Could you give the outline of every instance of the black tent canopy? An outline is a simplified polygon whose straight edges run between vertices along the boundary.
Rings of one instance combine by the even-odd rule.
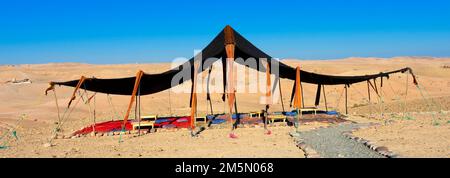
[[[280,78],[290,79],[295,81],[296,73],[296,69],[274,59],[259,49],[229,26],[226,26],[202,51],[201,56],[195,56],[181,65],[165,72],[157,74],[151,74],[143,73],[140,83],[140,95],[146,95],[156,93],[170,88],[182,83],[184,81],[180,81],[172,86],[172,79],[175,75],[183,70],[183,66],[189,66],[193,69],[194,62],[201,60],[202,68],[197,72],[201,72],[211,67],[212,63],[218,60],[222,60],[223,70],[226,71],[225,61],[227,57],[225,47],[226,44],[234,43],[235,49],[234,54],[235,58],[241,58],[245,60],[236,60],[237,63],[245,64],[246,60],[250,58],[257,60],[257,66],[249,66],[261,72],[266,72],[265,67],[260,63],[262,59],[266,60],[274,66],[278,66],[279,71],[275,78],[277,81]],[[300,72],[302,82],[321,85],[339,85],[341,84],[348,85],[373,79],[386,77],[387,79],[390,74],[402,72],[403,73],[408,71],[412,74],[412,69],[409,67],[387,72],[382,72],[377,74],[354,76],[337,76],[314,73],[302,70]],[[113,78],[109,79],[91,78],[85,78],[82,82],[81,88],[94,92],[121,95],[132,95],[136,77],[128,77],[126,78]],[[52,86],[56,85],[60,85],[73,87],[77,87],[81,79],[61,82],[50,82]],[[184,78],[186,81],[191,79],[193,75],[193,70],[192,70],[189,78]],[[204,62],[208,59],[208,64]],[[416,83],[414,75],[413,75],[415,84]],[[224,88],[226,83],[224,79]]]

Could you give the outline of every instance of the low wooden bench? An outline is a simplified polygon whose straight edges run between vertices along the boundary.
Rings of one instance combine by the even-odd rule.
[[[154,128],[154,124],[157,119],[157,115],[148,115],[144,116],[141,116],[141,121],[136,121],[132,122],[133,131],[134,130],[136,130],[143,127],[149,127]]]
[[[256,118],[254,117],[258,118],[262,118],[261,117],[262,112],[251,112],[247,115],[251,118]]]
[[[269,119],[270,123],[273,123],[277,120],[283,120],[281,121],[285,122],[287,118],[285,115],[281,114],[278,114],[274,115],[269,115],[268,117],[268,121]]]
[[[145,127],[149,127],[154,128],[154,121],[141,121],[140,123],[138,122],[134,122],[132,123],[133,129],[134,130],[138,130],[140,128]]]

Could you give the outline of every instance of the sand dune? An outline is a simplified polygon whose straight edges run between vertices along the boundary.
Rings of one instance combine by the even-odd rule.
[[[185,132],[149,134],[138,138],[130,138],[124,144],[117,144],[117,137],[97,138],[81,138],[74,140],[55,140],[56,146],[47,148],[42,146],[49,139],[58,119],[53,93],[45,96],[44,91],[48,86],[48,81],[61,81],[77,79],[82,75],[100,78],[110,78],[134,76],[139,69],[149,73],[159,73],[171,68],[170,63],[152,64],[135,64],[101,65],[70,63],[51,63],[53,64],[9,65],[0,66],[0,134],[14,126],[18,119],[25,113],[25,118],[17,129],[20,140],[8,142],[11,147],[0,151],[1,157],[142,157],[303,157],[303,153],[296,147],[287,133],[293,129],[286,127],[277,127],[273,136],[263,136],[261,128],[248,128],[240,130],[240,138],[235,140],[226,139],[227,129],[205,132],[202,137],[193,139],[187,136]],[[427,101],[412,83],[412,79],[405,74],[397,74],[390,76],[382,90],[383,108],[373,92],[371,102],[367,101],[367,83],[353,84],[349,89],[349,114],[354,115],[373,115],[372,122],[382,122],[390,117],[379,117],[382,108],[387,113],[397,113],[421,111],[448,111],[450,107],[450,69],[442,67],[450,64],[450,58],[395,57],[390,59],[378,58],[351,58],[336,60],[297,60],[287,59],[282,61],[293,66],[300,65],[303,70],[333,75],[353,75],[370,74],[407,67],[411,67],[417,76]],[[380,142],[392,147],[407,156],[425,157],[429,156],[450,157],[450,142],[448,138],[450,127],[450,119],[448,114],[441,114],[437,120],[440,124],[432,127],[420,117],[415,120],[382,126],[380,129],[363,130],[358,133],[362,136],[380,140],[398,139],[397,136],[410,141],[399,144],[394,141]],[[142,109],[144,114],[175,115],[189,115],[189,94],[176,94],[169,91],[163,91],[152,95],[142,97]],[[130,99],[126,96],[111,96],[113,106],[109,102],[106,94],[96,94],[97,121],[110,120],[113,116],[122,115]],[[80,102],[69,119],[62,128],[62,132],[67,134],[91,123],[88,105]],[[343,113],[344,109],[343,86],[325,86],[328,108],[334,108]],[[261,93],[248,94],[244,93],[237,95],[239,111],[244,112],[260,110],[264,107],[258,103]],[[74,88],[56,87],[56,93],[62,113]],[[281,83],[283,102],[287,109],[293,82],[283,79]],[[304,83],[305,101],[306,106],[312,106],[317,86]],[[221,100],[221,93],[212,94],[214,112],[223,112],[228,110]],[[198,114],[207,114],[206,94],[199,94]],[[18,80],[29,78],[32,84],[20,84],[4,83],[14,78]],[[281,103],[279,102],[271,107],[271,111],[282,111]],[[430,141],[418,134],[436,138]],[[405,129],[413,129],[418,132],[404,132]],[[190,82],[178,87],[190,87]],[[319,106],[325,107],[323,98]],[[425,147],[436,151],[424,151]],[[427,144],[430,142],[439,142],[439,144]],[[393,136],[394,129],[399,134]],[[162,142],[160,140],[165,138],[170,138]],[[248,153],[242,152],[244,148]]]

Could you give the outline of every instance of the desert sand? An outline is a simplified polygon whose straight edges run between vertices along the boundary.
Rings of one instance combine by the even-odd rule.
[[[58,123],[58,115],[53,91],[46,96],[43,91],[49,86],[48,81],[63,81],[77,79],[82,75],[89,77],[110,78],[134,76],[139,69],[149,73],[159,73],[171,68],[170,63],[152,64],[127,64],[101,65],[70,63],[46,64],[0,65],[0,135],[13,129],[17,131],[18,140],[10,136],[5,137],[0,141],[9,147],[0,150],[0,157],[304,157],[303,152],[297,148],[288,133],[295,129],[288,127],[272,127],[273,135],[264,135],[263,128],[241,128],[236,131],[240,138],[234,139],[227,138],[230,129],[213,129],[204,131],[198,138],[192,138],[187,131],[165,132],[153,133],[137,137],[126,135],[121,138],[123,142],[119,143],[119,136],[101,137],[85,137],[73,139],[56,139],[52,141],[53,146],[46,145]],[[370,104],[367,95],[367,83],[352,84],[349,90],[349,119],[358,122],[370,122],[381,123],[378,126],[357,131],[355,135],[375,142],[381,146],[386,146],[393,151],[405,157],[450,157],[450,118],[448,113],[450,106],[450,68],[450,58],[410,57],[396,57],[387,59],[381,58],[353,58],[330,60],[298,60],[288,59],[282,60],[292,66],[300,65],[303,70],[331,75],[349,75],[372,74],[407,67],[411,67],[416,75],[423,92],[413,85],[412,78],[404,74],[395,74],[385,81],[380,99],[373,92]],[[155,94],[141,97],[143,114],[174,115],[188,115],[190,111],[189,104],[189,94],[177,94],[167,90]],[[95,100],[96,122],[121,119],[129,101],[129,96],[110,96],[111,100],[104,94],[96,94]],[[60,133],[67,135],[94,122],[89,114],[89,105],[80,101],[61,128]],[[262,93],[238,93],[237,102],[240,112],[257,111],[265,107],[258,102]],[[326,86],[327,107],[344,113],[343,86]],[[74,88],[55,86],[61,115],[64,111]],[[293,81],[282,79],[281,84],[284,106],[288,109]],[[304,84],[305,106],[313,106],[316,89],[316,85]],[[213,108],[217,114],[229,110],[221,100],[221,93],[212,94]],[[207,114],[206,94],[199,94],[198,114]],[[29,79],[33,82],[19,84],[8,82],[14,78],[18,80]],[[272,111],[282,111],[281,103],[279,102],[270,107]],[[302,127],[305,130],[325,125],[318,123]],[[178,87],[190,87],[189,81]],[[325,107],[323,98],[319,106]],[[21,117],[25,118],[17,124]]]

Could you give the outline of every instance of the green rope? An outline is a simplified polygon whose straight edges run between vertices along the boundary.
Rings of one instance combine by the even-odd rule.
[[[12,136],[13,137],[17,140],[19,139],[17,135],[17,131],[16,130],[18,127],[20,123],[26,116],[25,114],[22,114],[19,120],[17,121],[15,129],[14,127],[11,132],[8,131],[3,134],[0,138],[0,140],[4,140],[3,141],[2,145],[0,145],[0,149],[7,149],[9,146],[6,145],[9,137],[8,136],[10,132]]]
[[[51,133],[52,135],[56,135],[61,129],[64,123],[69,120],[71,114],[74,109],[78,104],[80,100],[80,97],[79,97],[76,102],[74,106],[71,107],[73,108],[66,107],[64,112],[61,118],[61,120]],[[46,139],[49,140],[47,141],[51,143],[56,137],[51,137],[50,139]]]
[[[125,126],[123,126],[120,134],[119,135],[119,141],[118,142],[119,144],[123,142],[122,137],[122,136],[125,131]]]

